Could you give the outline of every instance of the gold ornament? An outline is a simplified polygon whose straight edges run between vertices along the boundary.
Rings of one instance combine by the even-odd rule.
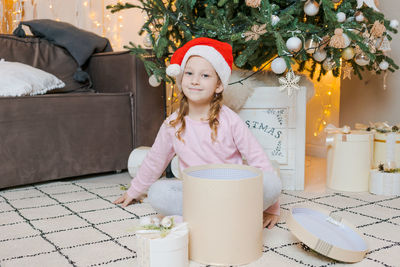
[[[347,78],[351,80],[351,73],[353,70],[353,68],[351,64],[347,62],[346,62],[342,68],[343,78],[344,79],[346,79]]]
[[[261,24],[263,25],[254,25],[251,27],[251,31],[248,31],[243,34],[244,37],[246,37],[245,41],[248,42],[246,41],[254,40],[258,40],[260,36],[266,33],[267,32],[265,28],[266,28],[266,24]]]
[[[351,60],[354,56],[355,52],[354,54],[354,49],[352,47],[348,47],[346,48],[342,51],[342,55],[343,59],[347,60]]]
[[[377,38],[381,37],[386,30],[385,26],[381,23],[379,21],[375,21],[373,25],[373,26],[370,31],[371,35],[375,37],[376,38]]]
[[[315,41],[311,38],[306,41],[304,45],[304,49],[308,54],[312,54],[317,50],[319,46],[318,42]]]
[[[341,28],[337,28],[336,30],[335,28],[335,33],[330,40],[329,44],[331,47],[338,48],[345,48],[346,46],[346,44],[345,39],[343,35],[343,31]]]
[[[261,0],[246,0],[245,2],[247,6],[254,8],[258,8],[260,6]]]

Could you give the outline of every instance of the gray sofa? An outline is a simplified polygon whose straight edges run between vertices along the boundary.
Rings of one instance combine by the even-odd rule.
[[[0,97],[0,188],[15,186],[57,179],[126,169],[129,155],[133,148],[144,145],[151,146],[161,124],[165,117],[165,92],[163,84],[156,88],[150,86],[142,62],[127,52],[98,53],[91,57],[86,68],[92,79],[94,91],[88,91],[71,78],[77,67],[66,50],[51,44],[43,39],[33,37],[21,38],[8,35],[0,35],[0,57],[8,61],[18,61],[42,69],[55,75],[64,81],[67,85],[64,92],[55,91],[44,95],[13,97]]]

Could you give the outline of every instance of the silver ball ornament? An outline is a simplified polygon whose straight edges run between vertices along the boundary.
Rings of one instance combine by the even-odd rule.
[[[317,1],[313,0],[309,0],[305,3],[304,8],[304,13],[309,16],[315,16],[319,11],[319,5]]]
[[[149,84],[153,87],[158,87],[161,83],[161,78],[159,78],[159,81],[158,81],[156,76],[154,74],[150,76],[149,79]]]
[[[327,59],[323,62],[322,67],[327,71],[329,71],[335,68],[336,64],[332,58],[329,58]]]
[[[287,68],[286,63],[284,59],[280,57],[278,57],[274,59],[271,64],[271,70],[276,74],[281,74],[285,72]]]
[[[316,51],[313,55],[314,60],[316,60],[318,62],[322,62],[327,57],[327,53],[324,49],[320,49]]]
[[[363,52],[362,52],[358,54],[357,54],[355,58],[355,62],[360,66],[364,66],[369,64],[370,60],[368,56]]]
[[[342,12],[338,12],[336,15],[338,23],[339,22],[344,22],[346,19],[346,14]]]
[[[304,49],[306,53],[311,54],[315,53],[318,48],[319,44],[319,43],[311,38],[306,41],[304,45]]]
[[[287,47],[289,51],[293,52],[297,52],[301,49],[302,45],[302,42],[300,38],[296,37],[290,37],[286,42],[286,47]]]
[[[143,45],[148,48],[151,48],[152,46],[151,37],[150,39],[150,34],[148,34],[144,37],[143,41]]]

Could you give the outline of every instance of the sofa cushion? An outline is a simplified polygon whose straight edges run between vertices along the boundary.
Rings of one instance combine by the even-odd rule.
[[[52,90],[51,93],[56,93],[78,91],[88,91],[88,84],[82,84],[74,80],[73,77],[78,65],[72,56],[64,49],[49,43],[47,40],[36,37],[28,37],[22,38],[11,35],[4,34],[0,34],[0,57],[8,61],[20,62],[45,71],[54,75],[64,82],[66,86],[65,87]]]
[[[65,87],[65,84],[55,76],[51,74],[41,70],[22,63],[16,62],[7,62],[0,58],[0,77],[2,77],[0,80],[0,96],[17,96],[32,95],[43,94],[50,90],[57,89]]]

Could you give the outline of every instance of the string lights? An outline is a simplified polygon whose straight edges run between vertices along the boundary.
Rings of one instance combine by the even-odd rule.
[[[0,20],[0,32],[9,34],[17,27],[19,22],[23,20],[39,19],[52,19],[58,21],[63,21],[74,25],[79,28],[94,32],[109,39],[112,46],[115,50],[121,50],[123,45],[121,34],[124,18],[122,15],[112,16],[106,8],[107,4],[115,3],[115,0],[75,0],[74,12],[62,12],[66,5],[73,6],[73,0],[69,3],[59,0],[2,0],[0,3],[0,13],[3,17]]]

